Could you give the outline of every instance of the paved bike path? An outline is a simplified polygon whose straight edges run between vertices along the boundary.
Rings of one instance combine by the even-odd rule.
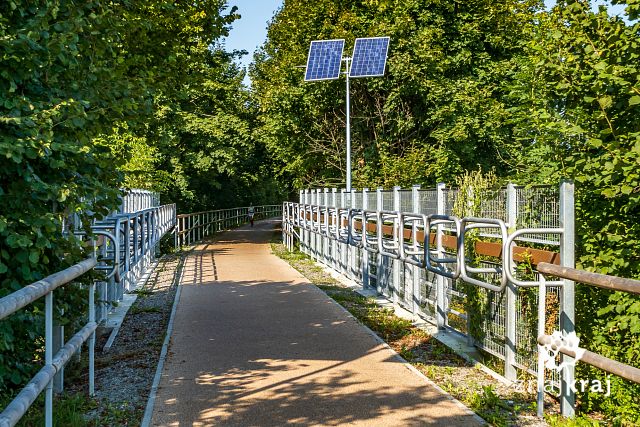
[[[276,221],[261,221],[253,228],[245,227],[221,234],[215,241],[199,245],[187,258],[181,282],[182,290],[175,316],[170,346],[156,397],[151,426],[276,426],[291,425],[470,426],[478,425],[478,418],[405,366],[393,352],[381,344],[354,319],[286,263],[271,253],[269,244]]]

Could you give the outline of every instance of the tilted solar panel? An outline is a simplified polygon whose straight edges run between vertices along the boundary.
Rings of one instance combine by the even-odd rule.
[[[338,78],[340,72],[343,49],[344,49],[344,39],[339,39],[335,40],[322,40],[312,41],[310,46],[304,81],[312,81],[334,79]]]
[[[357,38],[355,41],[350,70],[349,77],[357,77],[380,76],[384,75],[385,68],[390,37],[373,37],[371,38]]]

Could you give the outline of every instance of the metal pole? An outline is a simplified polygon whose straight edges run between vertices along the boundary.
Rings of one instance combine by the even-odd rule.
[[[45,366],[52,366],[53,354],[53,293],[52,291],[45,295]],[[53,427],[53,378],[46,384],[45,401],[45,427]]]
[[[351,145],[350,122],[350,87],[349,78],[350,64],[351,58],[345,58],[346,64],[346,187],[347,191],[351,192]]]
[[[516,328],[517,317],[516,313],[516,309],[518,293],[516,286],[512,283],[508,283],[506,290],[505,325],[506,332],[504,376],[509,380],[513,381],[517,379],[517,374],[515,365],[516,351],[516,341],[517,337]],[[517,192],[515,186],[510,182],[507,187],[507,219],[509,229],[515,231],[517,223]],[[508,256],[506,253],[502,256]]]
[[[436,310],[435,308],[436,323],[439,330],[443,330],[447,323],[446,294],[446,280],[444,276],[438,274],[436,278]],[[436,188],[437,194],[437,215],[443,215],[446,213],[445,198],[444,189],[445,191],[445,183],[438,183]],[[436,249],[439,257],[444,257],[444,250],[441,237],[443,231],[441,223],[436,226]],[[429,238],[429,230],[427,230],[425,239]]]
[[[560,250],[561,266],[575,268],[575,257],[574,252],[575,248],[574,225],[574,184],[570,181],[563,181],[560,186],[560,227],[564,230],[561,236]],[[575,373],[573,364],[570,364],[573,358],[564,354],[561,357],[561,362],[569,362],[562,371],[561,388],[561,413],[564,417],[571,418],[575,415],[575,393],[571,388],[574,382]],[[575,332],[575,310],[574,291],[575,285],[573,281],[565,279],[561,291],[561,304],[560,329],[564,335]]]

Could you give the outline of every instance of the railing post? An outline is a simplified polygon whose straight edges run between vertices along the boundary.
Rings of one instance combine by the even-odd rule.
[[[348,244],[344,243],[340,243],[341,260],[340,265],[341,272],[344,276],[348,276]],[[346,209],[346,189],[341,189],[341,207]],[[339,218],[340,225],[341,227],[342,218]]]
[[[436,277],[436,324],[438,329],[442,329],[446,326],[447,322],[446,285],[446,280],[444,276],[438,274]],[[445,199],[445,183],[438,183],[436,188],[437,192],[437,215],[445,215],[446,210]],[[442,243],[442,225],[436,225],[436,248],[439,258],[443,257],[444,249]]]
[[[322,239],[322,260],[325,265],[329,265],[329,260],[328,253],[330,250],[330,239],[325,235],[327,234],[322,234],[321,241]],[[329,206],[329,189],[324,187],[323,192],[323,206]],[[326,215],[327,212],[325,210],[325,217],[322,221],[326,226],[327,231],[329,226],[328,218]]]
[[[301,227],[301,251],[306,254],[308,254],[308,243],[309,245],[307,230]],[[307,195],[307,189],[301,191],[301,203],[306,206],[308,204]],[[302,221],[306,224],[307,220],[306,213],[306,207],[301,211]]]
[[[51,366],[53,357],[53,292],[48,292],[45,297],[45,366]],[[53,427],[53,378],[46,384],[45,399],[45,427]]]
[[[313,227],[314,228],[317,220],[315,216],[315,208],[318,204],[318,189],[312,189],[311,198],[312,200],[311,219]],[[318,261],[318,257],[317,248],[318,246],[317,241],[318,234],[311,230],[311,244],[312,248],[311,252],[311,256],[313,260]]]
[[[354,246],[348,245],[349,261],[349,275],[353,280],[357,282],[357,248]],[[350,209],[357,209],[356,202],[356,190],[352,188],[350,192]]]
[[[337,265],[338,260],[337,259],[337,254],[338,250],[337,245],[337,239],[331,239],[331,265],[334,270],[338,271],[339,269]],[[331,188],[331,206],[337,209],[337,188]],[[335,228],[337,224],[333,224]],[[333,218],[329,219],[333,221]],[[336,217],[337,219],[337,214]]]
[[[413,265],[411,266],[412,276],[412,313],[415,321],[417,319],[419,310],[420,298],[420,289],[421,269],[417,266]],[[420,185],[412,185],[412,207],[413,213],[420,213]],[[415,244],[417,241],[418,229],[417,222],[413,220],[412,225],[412,240]]]
[[[506,379],[513,381],[517,380],[517,374],[515,365],[516,347],[516,324],[517,318],[516,314],[517,294],[517,288],[513,283],[509,282],[506,289],[505,326],[506,337],[505,344],[505,365],[504,374]],[[515,231],[517,224],[517,192],[514,184],[509,183],[507,187],[507,220],[509,229]],[[508,254],[503,254],[503,257],[508,256]]]
[[[384,256],[378,252],[376,262],[377,260],[376,269],[376,289],[378,294],[382,294],[383,290],[382,286],[384,278],[383,272],[384,266]],[[382,195],[383,188],[379,186],[376,190],[376,210],[378,213],[383,210],[383,193]]]
[[[364,247],[364,243],[366,231],[366,221],[362,220],[362,236],[363,248],[361,249],[362,257],[361,265],[362,277],[362,285],[364,289],[369,287],[369,255],[368,251]],[[368,196],[369,188],[362,188],[362,205],[361,207],[363,211],[368,209]]]
[[[559,209],[560,219],[560,226],[563,230],[560,243],[560,262],[563,267],[575,268],[575,241],[574,194],[574,185],[572,181],[563,180],[560,186],[560,205]],[[561,362],[569,362],[562,371],[561,386],[561,412],[564,417],[575,417],[575,394],[572,390],[575,378],[574,364],[570,363],[574,359],[566,355],[561,355]],[[564,279],[561,294],[560,330],[564,334],[575,333],[575,304],[574,295],[575,285],[573,281]]]
[[[402,263],[400,260],[392,259],[393,273],[392,300],[394,305],[398,305],[400,284],[400,268],[402,267]],[[393,186],[393,210],[396,212],[400,212],[401,208],[400,201],[400,186]],[[402,244],[402,240],[396,243]],[[400,234],[399,238],[400,240],[402,237]],[[401,234],[402,230],[399,230]]]

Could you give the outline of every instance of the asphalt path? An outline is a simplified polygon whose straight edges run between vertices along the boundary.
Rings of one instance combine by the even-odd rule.
[[[273,426],[294,425],[305,426],[328,425],[413,426],[426,425],[449,426],[479,426],[478,418],[460,404],[414,372],[391,350],[382,344],[332,300],[286,263],[270,252],[270,243],[277,221],[261,221],[253,228],[245,227],[219,234],[214,241],[201,244],[187,257],[181,281],[181,294],[176,311],[170,345],[156,397],[151,426]]]

